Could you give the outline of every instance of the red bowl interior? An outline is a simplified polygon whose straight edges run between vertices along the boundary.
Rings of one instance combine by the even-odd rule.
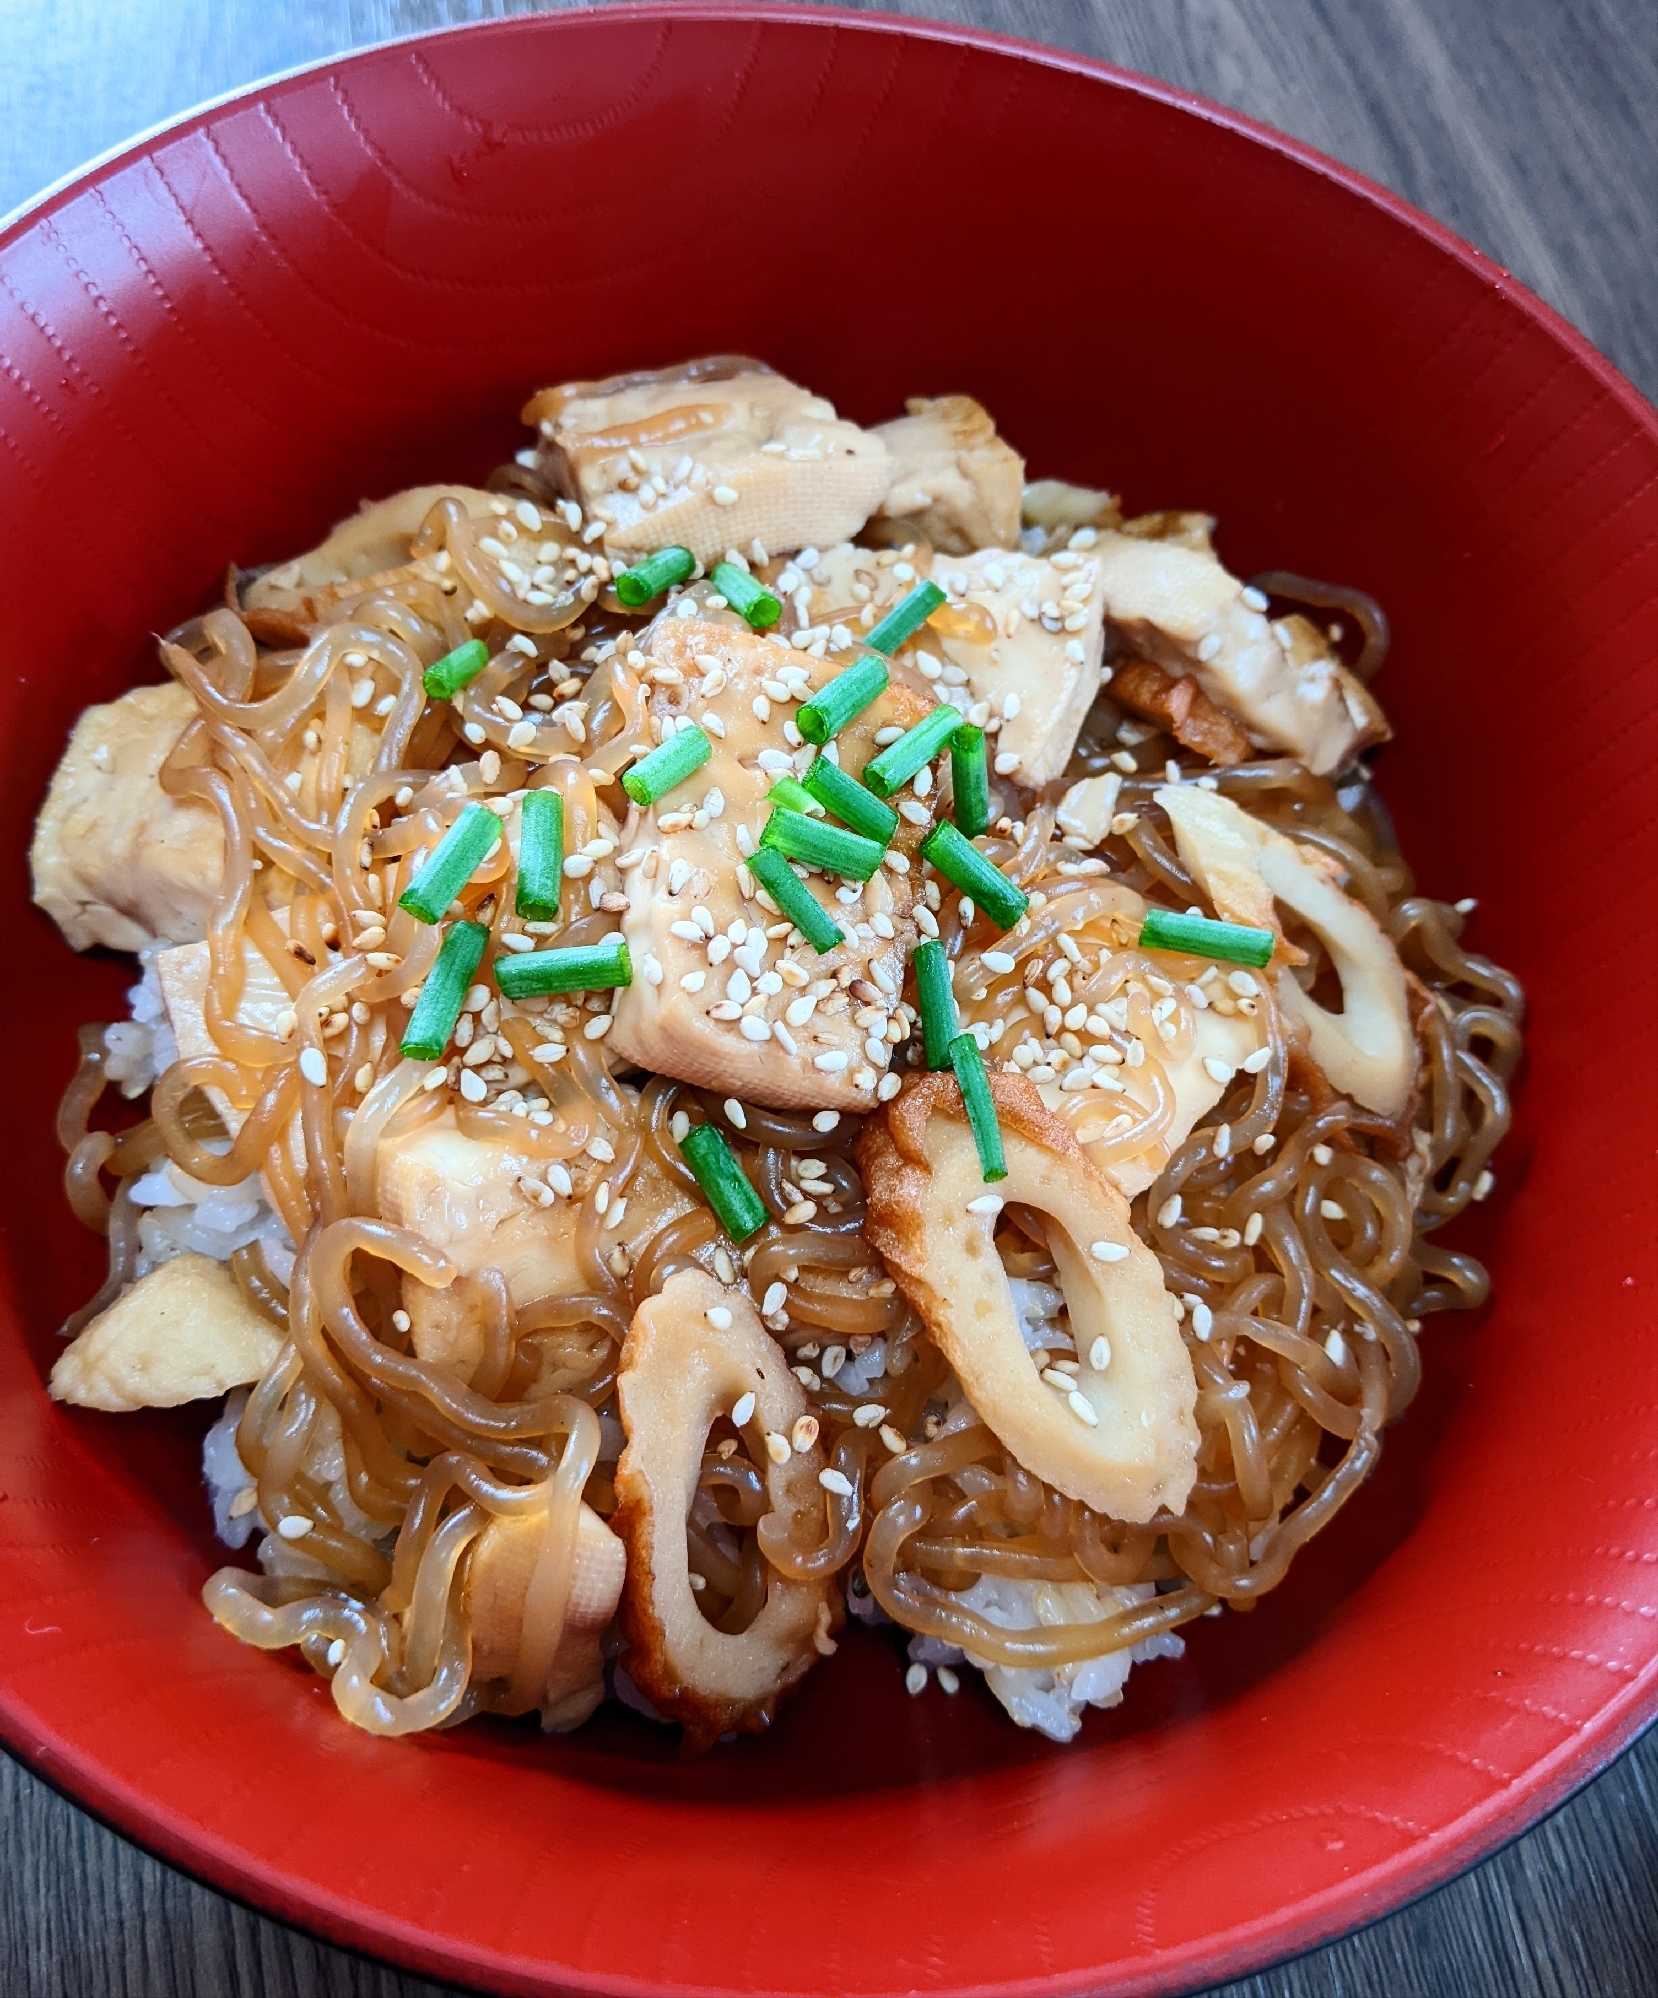
[[[1496,269],[1397,202],[1294,145],[1156,85],[990,39],[869,19],[684,6],[520,20],[402,44],[292,77],[195,117],[96,170],[24,217],[0,243],[0,433],[4,929],[16,1155],[0,1223],[0,1729],[40,1772],[175,1862],[286,1917],[429,1970],[506,1989],[830,1993],[1164,1989],[1237,1972],[1382,1912],[1486,1852],[1591,1774],[1658,1706],[1658,1491],[1652,1324],[1654,584],[1654,413],[1580,340]],[[360,498],[418,479],[479,475],[519,442],[513,412],[536,383],[732,347],[754,351],[871,421],[916,391],[972,390],[1040,470],[1218,513],[1228,561],[1348,578],[1385,601],[1398,636],[1382,689],[1399,731],[1382,780],[1426,889],[1481,897],[1472,940],[1524,976],[1533,1000],[1530,1068],[1495,1194],[1462,1238],[1496,1266],[1495,1308],[1427,1335],[1427,1383],[1372,1483],[1258,1614],[1202,1624],[1066,1751],[1014,1730],[979,1690],[907,1700],[891,1643],[858,1632],[768,1737],[684,1766],[661,1735],[618,1713],[563,1741],[497,1722],[398,1746],[353,1733],[309,1674],[222,1636],[196,1600],[215,1558],[195,1475],[202,1411],[120,1418],[58,1410],[40,1392],[60,1318],[94,1286],[96,1254],[60,1202],[50,1120],[80,1022],[118,1006],[125,966],[74,959],[28,902],[22,855],[39,794],[76,710],[156,671],[147,638],[204,600],[227,564],[293,552]]]

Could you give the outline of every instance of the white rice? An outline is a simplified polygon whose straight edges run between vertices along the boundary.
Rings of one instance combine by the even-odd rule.
[[[1059,1668],[1003,1668],[953,1646],[924,1636],[911,1637],[908,1658],[928,1666],[970,1664],[978,1668],[997,1699],[1018,1725],[1034,1728],[1057,1742],[1069,1742],[1079,1730],[1084,1709],[1119,1705],[1132,1665],[1160,1657],[1179,1657],[1184,1651],[1183,1639],[1173,1633],[1159,1633],[1127,1649]],[[999,1627],[1014,1629],[1098,1620],[1151,1599],[1156,1593],[1151,1583],[1104,1589],[1089,1583],[1033,1583],[983,1575],[955,1600]]]

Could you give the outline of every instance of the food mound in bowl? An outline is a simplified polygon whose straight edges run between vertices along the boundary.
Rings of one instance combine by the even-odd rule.
[[[1516,981],[1460,945],[1466,912],[1417,896],[1362,756],[1390,732],[1368,684],[1387,647],[1386,621],[1361,593],[1278,573],[1246,586],[1220,564],[1202,513],[1124,515],[1111,493],[1037,481],[974,400],[947,395],[867,431],[757,361],[725,357],[538,393],[524,411],[536,440],[483,489],[427,486],[366,506],[308,554],[228,579],[224,601],[161,644],[167,678],[81,716],[42,810],[32,852],[37,897],[72,943],[138,953],[130,1021],[88,1027],[60,1118],[72,1205],[110,1244],[108,1282],[70,1322],[50,1392],[105,1411],[222,1398],[204,1464],[220,1536],[256,1559],[213,1575],[204,1599],[226,1631],[265,1649],[297,1644],[352,1723],[396,1735],[495,1711],[575,1727],[609,1694],[682,1729],[690,1747],[764,1727],[851,1614],[904,1632],[912,1692],[974,1666],[1015,1721],[1067,1741],[1193,1618],[1254,1604],[1364,1481],[1416,1388],[1423,1319],[1483,1300],[1485,1272],[1433,1234],[1488,1187],[1521,1040]],[[148,1114],[93,1120],[110,1085]]]

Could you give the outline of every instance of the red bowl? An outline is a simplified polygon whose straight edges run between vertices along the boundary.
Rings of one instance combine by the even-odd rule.
[[[6,1203],[0,1355],[0,1730],[41,1774],[168,1859],[281,1916],[427,1971],[512,1992],[1156,1992],[1239,1973],[1389,1910],[1509,1839],[1598,1769],[1658,1708],[1658,1431],[1652,1311],[1654,1076],[1651,937],[1657,436],[1653,411],[1570,330],[1493,265],[1391,197],[1279,136],[1145,80],[982,36],[861,17],[680,5],[517,20],[407,42],[304,72],[201,113],[100,166],[25,215],[0,242],[0,454],[4,886],[16,1166]],[[1481,897],[1473,941],[1522,975],[1532,996],[1531,1063],[1496,1192],[1463,1239],[1495,1265],[1498,1301],[1481,1321],[1433,1324],[1425,1387],[1368,1488],[1257,1615],[1203,1624],[1066,1751],[1014,1730],[979,1691],[907,1700],[891,1644],[858,1632],[765,1738],[683,1765],[659,1733],[614,1712],[568,1740],[497,1722],[398,1745],[350,1731],[310,1674],[222,1635],[196,1600],[215,1557],[196,1476],[202,1411],[118,1418],[60,1410],[41,1393],[58,1322],[93,1287],[95,1255],[60,1203],[50,1118],[80,1022],[117,1006],[126,968],[72,957],[28,902],[22,859],[31,815],[76,710],[156,671],[148,640],[208,595],[226,564],[297,550],[365,493],[483,471],[518,443],[513,413],[530,385],[733,346],[760,354],[870,421],[914,391],[972,390],[1040,470],[1218,513],[1230,564],[1339,576],[1376,592],[1395,620],[1384,788],[1429,891]]]

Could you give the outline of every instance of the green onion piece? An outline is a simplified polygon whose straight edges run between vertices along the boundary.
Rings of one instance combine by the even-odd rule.
[[[622,784],[628,796],[641,806],[653,805],[712,757],[713,742],[701,728],[694,726],[681,729],[622,774]]]
[[[990,824],[988,773],[985,732],[981,727],[964,723],[951,737],[953,807],[952,816],[957,827],[970,838],[986,833]]]
[[[785,856],[851,879],[868,880],[878,869],[886,849],[876,841],[782,807],[773,811],[761,835],[761,846],[774,848]]]
[[[595,944],[570,946],[497,957],[492,968],[500,991],[512,1000],[577,991],[624,987],[632,983],[630,950],[618,932]]]
[[[531,922],[549,922],[558,915],[563,863],[563,802],[559,793],[544,788],[529,792],[521,802],[521,831],[515,905],[517,915]]]
[[[491,853],[502,835],[502,822],[493,811],[475,802],[466,806],[400,898],[398,905],[424,924],[436,925],[484,859]]]
[[[890,656],[908,638],[946,601],[945,592],[935,583],[930,580],[918,584],[885,615],[867,635],[865,641],[873,650]]]
[[[951,1045],[961,1031],[958,1011],[953,993],[950,966],[943,945],[935,939],[927,939],[917,946],[912,959],[918,987],[926,1064],[929,1070],[940,1070],[951,1065]]]
[[[678,546],[671,546],[655,552],[614,576],[613,586],[622,603],[633,609],[642,606],[675,584],[687,581],[695,572],[696,560],[691,550]]]
[[[819,746],[833,738],[886,689],[890,677],[885,659],[868,654],[834,677],[796,712],[796,723],[804,739]]]
[[[934,708],[918,723],[880,752],[862,771],[862,782],[883,800],[899,789],[946,747],[963,721],[963,715],[952,705],[945,703]]]
[[[761,846],[746,862],[754,877],[770,894],[783,915],[789,919],[821,956],[845,940],[844,933],[832,920],[804,883],[794,874],[783,854],[774,847]]]
[[[715,565],[710,577],[713,589],[755,629],[764,630],[776,624],[783,613],[780,599],[764,585],[734,564],[723,561]]]
[[[796,778],[785,776],[778,778],[766,795],[766,801],[774,806],[782,806],[810,816],[822,816],[823,806]]]
[[[704,1123],[688,1131],[679,1148],[716,1216],[734,1243],[741,1244],[765,1225],[767,1217],[763,1203],[737,1163],[723,1135],[712,1123]]]
[[[981,854],[955,825],[947,820],[939,822],[919,846],[920,855],[964,893],[1004,931],[1013,927],[1027,911],[1029,897]]]
[[[1139,939],[1140,947],[1177,951],[1262,968],[1270,961],[1276,940],[1272,931],[1153,908],[1146,913]]]
[[[1004,1148],[992,1094],[980,1050],[972,1033],[961,1033],[950,1044],[949,1055],[978,1152],[983,1179],[988,1182],[1006,1179],[1007,1173]]]
[[[440,1059],[457,1022],[464,1001],[480,961],[489,935],[487,926],[467,919],[451,924],[423,984],[399,1046],[404,1057],[428,1062]]]
[[[488,650],[481,640],[472,638],[442,657],[424,671],[422,681],[426,694],[433,699],[450,699],[480,674],[489,663]]]
[[[890,844],[898,824],[898,814],[832,760],[819,754],[808,769],[803,780],[804,787],[815,802],[832,813],[855,832],[886,845]]]

